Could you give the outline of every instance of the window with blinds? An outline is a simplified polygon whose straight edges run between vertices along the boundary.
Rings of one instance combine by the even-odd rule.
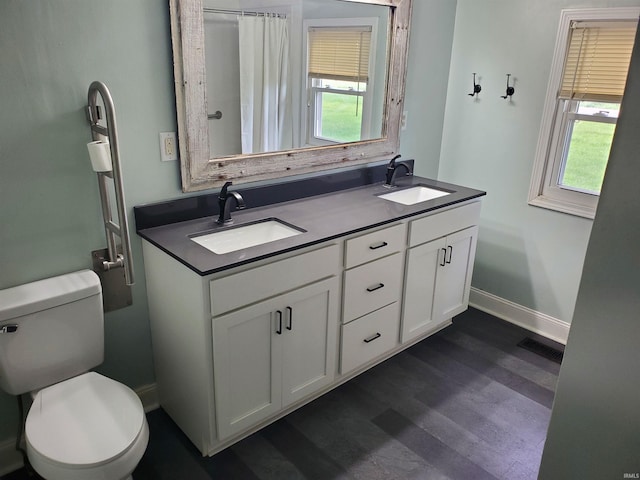
[[[589,218],[593,218],[607,167],[623,96],[640,13],[640,7],[567,9],[562,11],[548,89],[546,97],[529,194],[529,204]]]
[[[636,31],[637,21],[625,21],[595,22],[572,22],[569,41],[560,91],[559,98],[567,99],[612,102],[620,102],[623,94]]]
[[[310,78],[322,78],[347,81],[367,82],[369,78],[369,60],[371,48],[372,27],[368,26],[359,27],[350,26],[348,27],[310,27],[308,33],[308,74]]]

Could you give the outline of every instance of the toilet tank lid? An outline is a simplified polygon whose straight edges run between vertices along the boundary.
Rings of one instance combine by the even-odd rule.
[[[12,319],[41,311],[102,293],[98,275],[89,269],[80,271],[41,280],[5,289],[0,291],[0,322]]]

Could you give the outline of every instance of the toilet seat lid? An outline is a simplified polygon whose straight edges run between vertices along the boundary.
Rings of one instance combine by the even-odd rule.
[[[27,417],[25,428],[26,438],[32,448],[52,462],[68,465],[87,467],[107,463],[127,451],[139,434],[145,421],[145,417],[141,402],[137,395],[125,385],[93,372],[89,372],[38,391]]]

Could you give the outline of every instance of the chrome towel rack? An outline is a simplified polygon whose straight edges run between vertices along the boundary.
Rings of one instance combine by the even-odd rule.
[[[88,92],[87,118],[90,125],[93,141],[108,141],[111,158],[112,170],[97,172],[107,246],[105,257],[99,259],[103,270],[107,271],[117,268],[123,267],[126,285],[134,285],[134,272],[127,218],[119,150],[116,117],[113,99],[106,85],[98,81],[93,81],[90,86]],[[113,219],[109,186],[107,182],[109,178],[113,180],[113,188],[115,195],[118,223]],[[101,109],[98,103],[98,94],[102,97],[105,112],[104,125],[99,123],[102,118]],[[120,237],[120,246],[122,253],[118,252],[116,237]]]

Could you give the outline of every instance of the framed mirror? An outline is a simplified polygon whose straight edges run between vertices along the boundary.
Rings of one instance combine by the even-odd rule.
[[[411,7],[410,0],[170,0],[170,5],[182,187],[187,192],[219,187],[228,180],[237,184],[366,163],[393,157],[398,152],[400,125],[403,105]],[[275,50],[268,54],[265,38],[276,38]],[[330,70],[321,65],[331,51]],[[258,37],[258,47],[249,43]],[[279,63],[261,58],[275,58]],[[345,68],[335,67],[342,62]]]

